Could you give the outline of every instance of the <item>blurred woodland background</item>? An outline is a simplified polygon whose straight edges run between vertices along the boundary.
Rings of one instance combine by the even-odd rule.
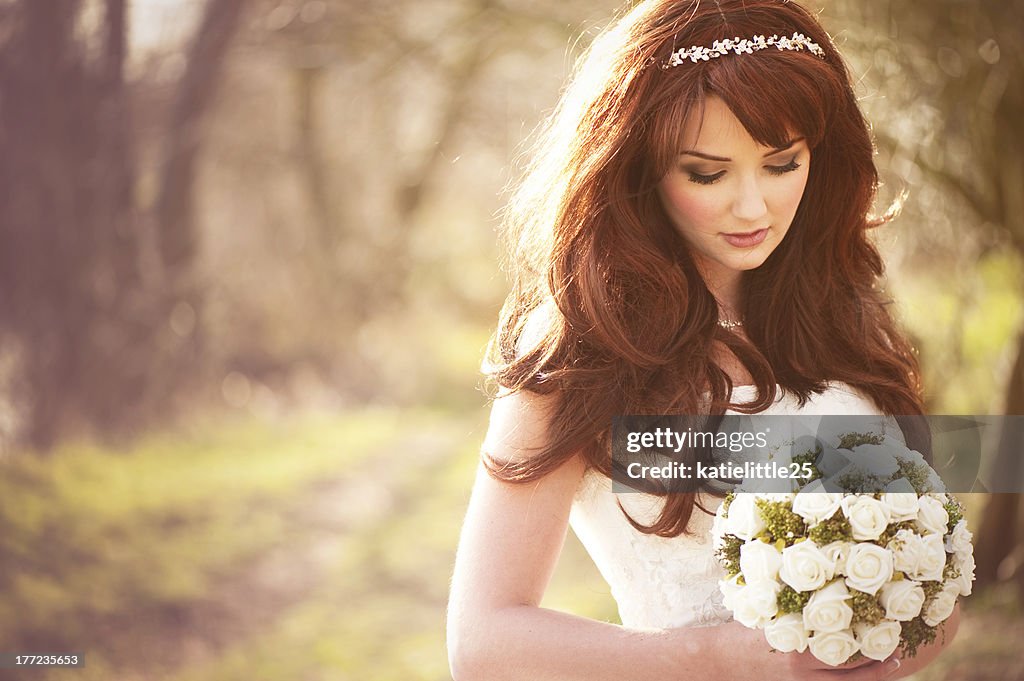
[[[555,103],[574,58],[622,4],[608,0],[385,0],[0,0],[0,651],[85,651],[85,669],[36,672],[34,678],[224,680],[245,679],[447,679],[442,613],[453,553],[487,413],[476,370],[507,285],[499,269],[495,217],[523,141]],[[1024,414],[1024,0],[829,0],[821,17],[848,59],[879,145],[880,209],[906,189],[904,215],[877,235],[889,265],[888,287],[921,354],[931,413]],[[978,584],[955,646],[921,679],[1024,679],[1024,514],[1019,495],[977,495],[968,498],[978,551]],[[615,620],[608,591],[571,538],[547,605]],[[1000,472],[1024,481],[1023,444],[1009,442]],[[0,679],[28,677],[0,669]]]

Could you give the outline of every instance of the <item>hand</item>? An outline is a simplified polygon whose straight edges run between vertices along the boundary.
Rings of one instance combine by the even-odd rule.
[[[790,679],[797,681],[878,681],[892,677],[900,667],[898,653],[882,663],[865,658],[836,667],[828,665],[814,657],[808,650],[802,653],[783,653],[773,650],[765,639],[763,631],[748,628],[737,622],[732,622],[719,628],[732,649],[745,651],[739,656],[731,658],[740,662],[722,679],[732,681],[781,681]]]

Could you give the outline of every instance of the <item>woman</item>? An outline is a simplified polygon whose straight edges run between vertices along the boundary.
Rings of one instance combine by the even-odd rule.
[[[883,265],[867,234],[876,177],[868,128],[856,104],[847,70],[825,32],[807,10],[784,0],[650,0],[640,3],[594,42],[539,142],[536,156],[506,215],[513,248],[515,287],[503,310],[488,370],[500,387],[457,557],[449,614],[449,653],[455,679],[830,679],[875,679],[906,675],[926,665],[955,634],[956,614],[936,643],[910,658],[827,667],[808,653],[771,653],[762,633],[732,622],[717,590],[718,570],[707,533],[717,500],[705,494],[615,495],[610,491],[609,432],[612,418],[619,414],[826,413],[910,415],[922,413],[916,361],[875,287]],[[616,626],[537,607],[560,553],[569,520],[612,587],[624,625]]]

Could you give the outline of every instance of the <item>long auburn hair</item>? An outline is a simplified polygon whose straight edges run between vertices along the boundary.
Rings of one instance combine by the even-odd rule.
[[[727,408],[753,414],[773,404],[779,387],[804,403],[831,381],[845,382],[868,396],[885,414],[922,415],[918,365],[910,346],[898,330],[876,285],[884,264],[866,232],[883,221],[868,217],[878,183],[870,134],[852,90],[849,72],[826,32],[806,9],[786,0],[648,0],[640,3],[594,40],[533,149],[533,158],[503,217],[514,283],[488,351],[484,372],[503,390],[557,395],[545,447],[523,461],[507,462],[483,455],[489,474],[503,481],[527,482],[545,475],[579,452],[591,467],[610,475],[610,425],[614,416],[624,414],[722,414]],[[789,232],[763,265],[743,274],[740,309],[749,341],[718,326],[717,302],[708,290],[683,239],[666,216],[655,188],[681,151],[684,123],[712,94],[723,100],[757,143],[773,148],[784,145],[795,133],[805,137],[813,153],[806,188]],[[662,69],[673,50],[731,37],[790,36],[797,31],[824,48],[824,59],[806,52],[769,49]],[[683,534],[697,500],[694,493],[668,495],[659,519],[639,530],[668,537]],[[758,398],[747,404],[731,404],[732,380],[713,360],[715,343],[725,347],[742,362],[756,385]]]

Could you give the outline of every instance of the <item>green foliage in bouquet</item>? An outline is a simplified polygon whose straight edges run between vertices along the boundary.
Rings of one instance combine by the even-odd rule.
[[[792,506],[790,502],[775,502],[764,499],[757,499],[755,503],[765,522],[766,528],[759,537],[769,543],[775,544],[782,541],[786,547],[792,545],[796,539],[806,536],[807,529],[806,524],[800,516],[792,512]],[[777,546],[781,550],[785,546]]]
[[[927,469],[911,461],[899,458],[896,458],[899,469],[898,476],[906,479],[912,486],[915,490],[922,491],[930,488],[930,483]]]
[[[840,476],[837,481],[838,486],[845,491],[852,493],[876,493],[882,491],[887,483],[877,476],[861,471],[855,471]]]
[[[836,511],[830,518],[819,523],[812,528],[808,534],[808,538],[813,541],[819,546],[823,546],[835,541],[852,541],[852,529],[848,520],[841,511]]]
[[[731,534],[727,534],[722,539],[722,545],[716,552],[716,556],[724,568],[727,574],[730,578],[740,573],[740,551],[743,544],[743,540]]]
[[[925,606],[929,605],[934,598],[943,590],[943,582],[939,581],[926,580],[920,582],[922,590],[924,591],[925,597]]]
[[[920,615],[911,620],[901,623],[901,646],[904,652],[909,657],[916,656],[918,647],[922,645],[928,645],[934,642],[938,633],[938,629],[927,625]]]
[[[870,432],[866,433],[848,433],[841,435],[838,443],[837,448],[851,450],[858,446],[866,444],[879,445],[884,442],[884,435],[877,433]]]
[[[875,543],[884,547],[895,538],[899,531],[906,529],[907,530],[914,530],[915,526],[914,521],[901,521],[903,522],[891,523]]]
[[[954,498],[950,498],[948,502],[944,506],[948,516],[947,533],[951,533],[959,522],[964,516],[964,508],[960,501]]]
[[[852,623],[853,625],[862,624],[873,626],[881,622],[885,616],[885,610],[877,596],[853,589],[851,589],[852,598],[850,603],[854,613]]]
[[[782,614],[800,614],[807,603],[813,594],[813,592],[798,592],[788,585],[783,585],[777,597],[777,602],[779,609]]]
[[[821,473],[815,464],[823,451],[819,444],[814,450],[808,450],[802,454],[792,457],[792,462],[798,466],[798,470],[804,470],[804,464],[808,464],[811,471],[811,475],[805,477],[801,476],[794,479],[802,486],[822,477]]]

